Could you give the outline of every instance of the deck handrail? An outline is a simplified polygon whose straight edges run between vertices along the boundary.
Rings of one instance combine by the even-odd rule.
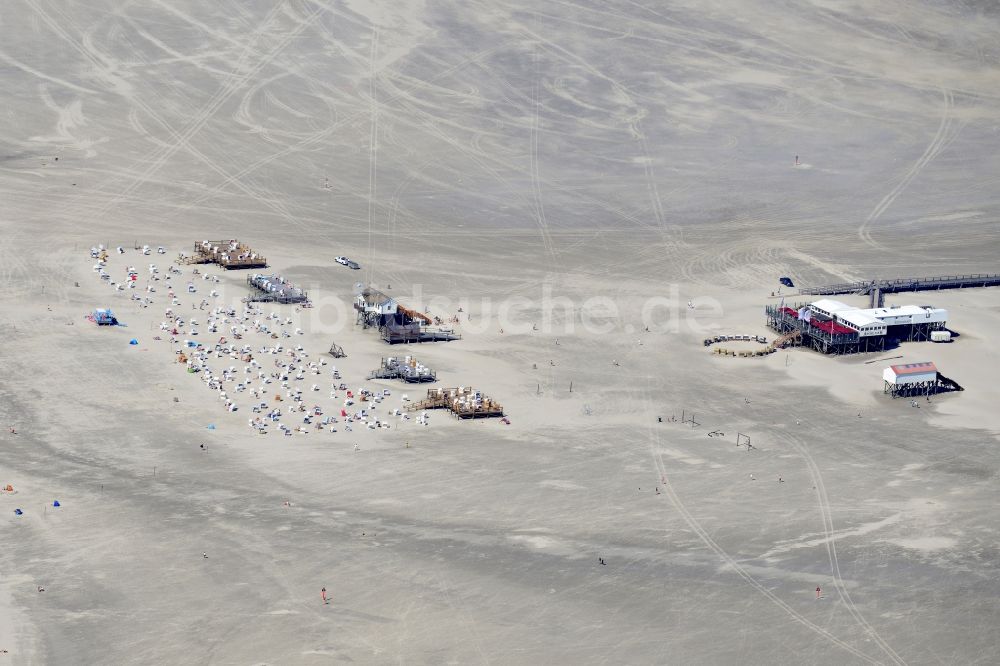
[[[867,293],[876,288],[883,292],[919,290],[920,287],[959,288],[980,286],[976,284],[965,284],[969,282],[984,283],[982,286],[1000,286],[1000,274],[980,273],[970,274],[937,276],[925,277],[903,277],[841,283],[837,283],[821,286],[799,288],[799,294],[818,295],[828,295],[858,293]]]

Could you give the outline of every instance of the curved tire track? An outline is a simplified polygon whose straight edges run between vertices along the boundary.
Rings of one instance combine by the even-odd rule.
[[[899,196],[940,151],[944,147],[952,121],[950,112],[954,103],[953,95],[950,90],[942,89],[944,105],[939,124],[935,134],[923,153],[917,160],[904,174],[901,180],[881,199],[858,229],[858,236],[866,244],[876,249],[883,249],[882,245],[874,240],[871,235],[871,226],[894,202]]]

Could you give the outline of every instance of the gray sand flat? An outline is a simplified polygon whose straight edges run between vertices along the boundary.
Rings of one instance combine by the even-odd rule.
[[[946,306],[959,337],[953,345],[911,344],[884,355],[933,361],[969,389],[919,406],[882,397],[880,357],[827,359],[799,349],[759,359],[718,358],[700,345],[706,331],[768,335],[761,312],[782,274],[808,285],[869,277],[999,271],[1000,12],[986,2],[534,2],[207,1],[139,2],[12,0],[0,19],[0,202],[0,443],[0,481],[18,491],[0,497],[0,664],[563,664],[991,664],[1000,661],[997,367],[1000,289],[896,296],[891,301]],[[355,282],[373,282],[414,307],[461,318],[462,341],[404,349],[438,372],[441,385],[474,385],[503,402],[512,421],[458,422],[436,412],[427,427],[394,419],[392,429],[261,437],[248,428],[249,399],[234,413],[179,364],[157,327],[170,300],[160,285],[148,309],[97,279],[88,250],[97,243],[127,248],[107,262],[115,281],[153,261],[163,270],[196,240],[234,236],[261,250],[278,272],[311,291],[316,307],[271,306],[305,332],[290,339],[318,359],[334,340],[348,351],[336,364],[354,389],[390,350],[352,322]],[[220,278],[218,303],[239,304],[245,273],[205,269]],[[128,328],[99,329],[83,318],[94,307],[113,307]],[[390,408],[425,389],[373,381],[393,391]],[[198,294],[178,293],[183,314],[210,289],[197,279]],[[169,248],[166,255],[141,256],[135,243]],[[332,263],[336,254],[358,260],[361,272]],[[750,434],[755,451],[735,446],[737,432]]]

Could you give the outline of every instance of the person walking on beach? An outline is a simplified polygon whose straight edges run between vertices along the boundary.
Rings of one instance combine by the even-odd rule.
[[[321,597],[324,604],[328,604],[329,603],[327,597],[327,591],[325,587],[324,586],[321,590]]]
[[[816,598],[817,600],[821,598],[821,589],[818,585],[815,591],[816,593]]]

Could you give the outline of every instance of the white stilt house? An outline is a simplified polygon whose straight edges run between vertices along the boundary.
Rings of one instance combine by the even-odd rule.
[[[919,362],[907,364],[893,365],[883,370],[884,388],[884,393],[891,394],[892,397],[922,395],[928,395],[935,392],[938,384],[938,370],[933,362]]]

